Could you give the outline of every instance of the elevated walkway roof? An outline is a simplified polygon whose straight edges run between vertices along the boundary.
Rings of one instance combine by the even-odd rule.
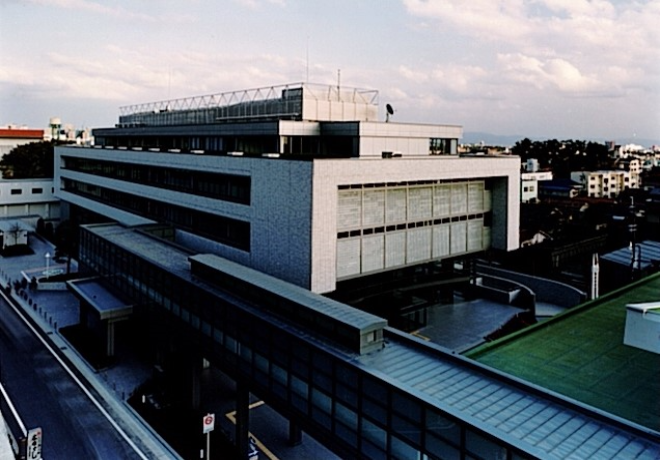
[[[294,321],[290,326],[279,328],[281,334],[298,334],[314,346],[335,350],[334,356],[382,380],[458,419],[532,455],[541,458],[597,458],[601,459],[640,458],[656,459],[660,457],[660,433],[576,401],[577,395],[565,396],[495,370],[391,328],[384,328],[385,347],[367,354],[346,353],[297,329]],[[178,273],[190,278],[183,268],[188,262],[188,255],[181,251],[167,251],[170,246],[141,234],[138,242],[130,245],[135,253],[176,269]],[[110,238],[117,243],[128,244],[130,230],[111,225],[87,227],[92,231]],[[551,343],[562,336],[576,336],[576,330],[567,330],[553,338],[543,341],[542,345],[556,352]],[[608,362],[601,362],[600,374],[594,376],[593,381],[603,376],[603,369],[612,369]],[[653,386],[654,398],[646,407],[656,407],[659,390]],[[546,387],[552,389],[553,376],[544,373]],[[269,321],[268,312],[250,308],[256,314]],[[660,286],[660,277],[655,277],[652,289],[656,294]],[[654,385],[660,385],[657,375],[658,363],[654,362]],[[252,270],[244,268],[245,281],[249,281]],[[519,356],[526,351],[521,346],[516,352]],[[300,297],[301,306],[311,299]],[[602,329],[595,329],[595,335],[603,335]],[[605,335],[606,342],[613,340],[611,335]],[[640,378],[633,373],[628,380]],[[630,301],[639,301],[641,293]],[[579,356],[579,346],[572,342]],[[285,322],[283,317],[275,322]],[[167,252],[169,257],[160,259]],[[565,349],[558,354],[567,354]]]
[[[416,343],[399,332],[388,328],[389,342],[383,351],[358,358],[360,363],[390,382],[396,381],[399,385],[462,420],[542,458],[595,458],[602,459],[641,458],[656,459],[660,454],[660,439],[652,441],[636,435],[630,430],[609,422],[557,395],[484,368],[474,367],[465,362],[445,356],[425,343]]]

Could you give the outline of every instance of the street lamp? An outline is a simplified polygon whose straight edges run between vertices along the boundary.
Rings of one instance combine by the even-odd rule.
[[[50,278],[49,277],[50,272],[49,268],[51,255],[48,251],[45,255],[46,261],[46,279]]]

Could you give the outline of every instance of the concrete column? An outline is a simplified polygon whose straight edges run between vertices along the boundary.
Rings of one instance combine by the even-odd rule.
[[[248,458],[249,448],[249,398],[250,394],[245,384],[237,381],[236,404],[236,431],[235,438],[237,442],[240,458]]]
[[[108,320],[106,326],[106,357],[114,357],[115,353],[115,324],[112,320]]]
[[[191,407],[196,410],[201,408],[201,376],[202,364],[201,360],[197,359],[193,359],[192,361],[190,373],[190,395]]]
[[[293,446],[301,445],[302,441],[302,431],[299,425],[293,421],[289,419],[289,444]]]

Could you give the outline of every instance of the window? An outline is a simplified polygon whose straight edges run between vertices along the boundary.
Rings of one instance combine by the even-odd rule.
[[[11,189],[11,195],[20,195],[22,194],[22,190],[20,189]]]
[[[43,193],[43,189],[41,188],[32,188],[32,194],[41,194]]]

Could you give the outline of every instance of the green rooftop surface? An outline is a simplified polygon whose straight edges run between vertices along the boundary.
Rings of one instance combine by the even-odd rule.
[[[490,366],[656,431],[660,431],[660,355],[623,344],[627,304],[660,301],[660,274],[656,274],[593,301],[585,303],[542,323],[537,324],[517,333],[468,352],[466,356]]]

